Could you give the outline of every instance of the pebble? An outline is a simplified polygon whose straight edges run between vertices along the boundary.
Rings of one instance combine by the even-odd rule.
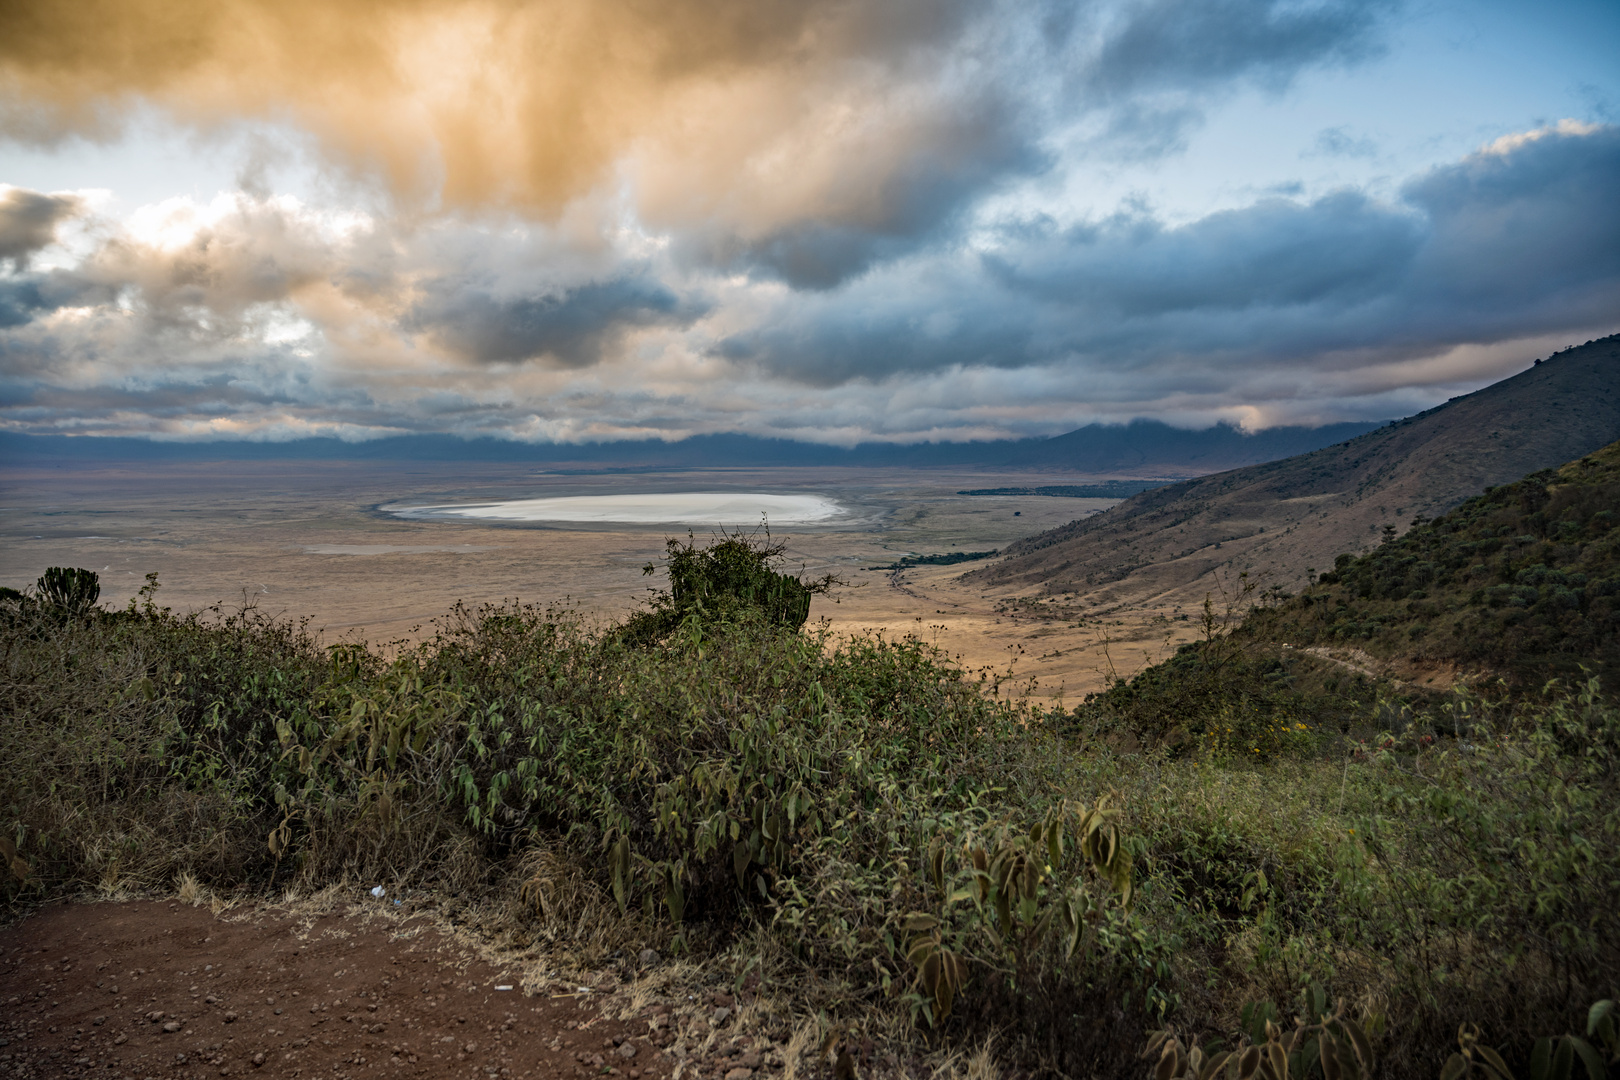
[[[749,1080],[753,1075],[753,1070],[748,1068],[737,1067],[728,1071],[725,1076],[725,1080]]]
[[[655,949],[647,948],[640,951],[637,956],[638,963],[643,967],[650,967],[659,963],[661,959],[660,955]]]
[[[631,1060],[637,1055],[637,1048],[635,1044],[631,1042],[625,1042],[614,1051],[616,1056],[626,1060]]]
[[[177,1021],[171,1021],[164,1022],[161,1029],[168,1034],[180,1031],[182,1025]]]
[[[718,1025],[722,1024],[731,1017],[731,1012],[730,1008],[722,1006],[714,1010],[711,1019],[714,1025]]]

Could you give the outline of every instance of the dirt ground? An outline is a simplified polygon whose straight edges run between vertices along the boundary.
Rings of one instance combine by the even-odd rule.
[[[784,1050],[736,1031],[745,1004],[726,994],[648,994],[644,976],[665,961],[649,954],[627,968],[624,983],[613,972],[593,977],[589,986],[560,982],[491,963],[426,917],[386,909],[387,899],[324,913],[257,906],[214,911],[172,899],[48,906],[0,932],[0,1076],[11,1078],[101,1077],[111,1080],[231,1076],[478,1078],[609,1076],[645,1080],[762,1080],[781,1071]]]

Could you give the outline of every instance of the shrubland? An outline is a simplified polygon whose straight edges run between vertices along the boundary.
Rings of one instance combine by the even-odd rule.
[[[326,646],[305,628],[246,609],[178,615],[155,604],[156,581],[122,612],[99,609],[79,577],[0,598],[1,821],[13,870],[3,896],[16,911],[45,897],[162,887],[181,875],[246,895],[340,883],[408,888],[484,915],[484,930],[583,970],[647,947],[691,957],[728,981],[754,975],[799,1014],[939,1049],[993,1038],[1007,1067],[1060,1076],[1237,1073],[1293,1051],[1289,1075],[1433,1075],[1474,1029],[1464,1065],[1527,1068],[1539,1037],[1571,1036],[1613,1060],[1613,1022],[1587,1020],[1592,1003],[1616,998],[1620,958],[1613,913],[1620,898],[1620,716],[1595,679],[1557,683],[1537,698],[1454,698],[1429,708],[1340,700],[1329,723],[1213,617],[1205,645],[1071,712],[1023,698],[988,673],[968,674],[921,640],[838,639],[802,626],[800,582],[773,569],[770,543],[735,535],[708,547],[671,545],[672,590],[624,624],[595,626],[574,610],[509,603],[449,612],[417,647]]]
[[[1535,693],[1551,677],[1576,682],[1586,671],[1615,686],[1620,671],[1620,447],[1617,442],[1555,470],[1550,469],[1492,489],[1434,520],[1416,520],[1404,535],[1392,537],[1364,557],[1339,556],[1336,567],[1302,595],[1248,622],[1244,634],[1256,640],[1286,641],[1297,645],[1354,646],[1372,655],[1501,679],[1512,694]]]

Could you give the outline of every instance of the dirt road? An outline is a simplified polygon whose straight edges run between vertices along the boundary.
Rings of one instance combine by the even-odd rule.
[[[519,975],[478,958],[423,917],[405,917],[363,903],[325,915],[242,907],[219,913],[173,900],[53,905],[0,932],[0,1074],[9,1077],[197,1078],[218,1076],[491,1078],[617,1076],[635,1080],[701,1076],[745,1080],[775,1071],[782,1058],[775,1049],[729,1031],[732,1009],[708,999],[655,1000],[604,975],[596,986],[522,984]]]

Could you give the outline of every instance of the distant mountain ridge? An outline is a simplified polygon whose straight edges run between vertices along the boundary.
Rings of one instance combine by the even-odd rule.
[[[1297,588],[1310,568],[1328,569],[1339,552],[1360,552],[1381,539],[1385,525],[1403,532],[1414,515],[1434,516],[1493,485],[1511,482],[1539,469],[1555,467],[1620,439],[1620,334],[1563,351],[1506,380],[1338,444],[1284,459],[1192,479],[1139,494],[1101,514],[1075,521],[1009,546],[1004,561],[964,575],[971,582],[1052,593],[1087,591],[1104,603],[1149,601],[1213,589],[1217,576],[1249,571],[1264,583]]]
[[[1123,474],[1191,475],[1266,461],[1323,446],[1374,428],[1376,424],[1346,423],[1315,427],[1277,427],[1250,434],[1224,424],[1201,430],[1182,430],[1158,421],[1137,420],[1121,425],[1094,424],[1056,437],[962,443],[862,444],[850,448],[733,434],[695,436],[678,442],[639,441],[575,444],[533,444],[442,435],[401,436],[354,443],[328,438],[272,442],[159,442],[142,438],[0,434],[0,461],[11,465],[160,461],[193,462],[243,460],[334,461],[440,461],[501,462],[655,469],[747,467],[837,466],[941,467],[970,466],[1066,470],[1096,475]]]

